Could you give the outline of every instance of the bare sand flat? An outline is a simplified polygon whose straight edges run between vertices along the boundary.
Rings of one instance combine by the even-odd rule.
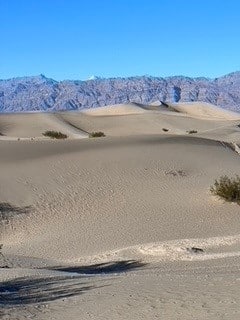
[[[239,172],[240,162],[239,154],[228,147],[229,142],[239,142],[240,129],[236,120],[191,117],[164,110],[148,110],[144,113],[113,115],[92,115],[76,112],[58,114],[63,129],[69,126],[87,134],[93,131],[104,131],[107,137],[96,139],[76,139],[72,137],[61,142],[47,139],[11,141],[6,138],[21,132],[21,121],[17,122],[18,115],[5,115],[0,117],[1,128],[5,135],[5,140],[0,141],[0,198],[2,219],[0,236],[5,259],[1,260],[2,265],[11,268],[1,268],[0,313],[3,319],[149,319],[240,319],[240,273],[239,269],[240,257],[240,210],[237,204],[226,203],[212,196],[209,190],[215,179],[224,174],[232,176]],[[201,248],[203,252],[192,252],[191,247]],[[46,128],[43,120],[39,132]],[[10,131],[10,118],[15,119]],[[186,132],[194,129],[199,132],[192,134]],[[2,125],[9,121],[9,130]],[[27,127],[31,127],[30,114]],[[168,128],[167,132],[161,129]]]

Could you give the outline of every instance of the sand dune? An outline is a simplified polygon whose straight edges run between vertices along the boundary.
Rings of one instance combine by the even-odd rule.
[[[235,113],[226,111],[208,104],[195,103],[194,105],[190,104],[178,104],[168,108],[157,104],[147,105],[132,103],[131,104],[110,106],[88,110],[80,112],[38,113],[16,114],[3,114],[0,119],[0,133],[2,133],[1,140],[32,139],[47,139],[41,134],[47,130],[55,130],[67,134],[70,139],[78,139],[88,137],[88,134],[94,131],[102,131],[109,136],[122,136],[150,134],[159,134],[163,133],[163,129],[167,129],[168,134],[187,134],[192,130],[196,131],[199,136],[208,138],[239,142],[239,115]]]
[[[201,102],[169,103],[163,104],[165,103],[155,102],[148,105],[137,103],[133,103],[114,105],[91,109],[83,111],[84,114],[94,116],[112,116],[134,114],[139,114],[146,113],[153,110],[162,112],[169,111],[173,114],[177,114],[178,116],[182,116],[182,114],[197,118],[201,118],[213,120],[213,119],[226,120],[240,120],[240,115],[238,113],[224,109],[209,103]]]
[[[176,104],[171,103],[168,105],[172,108],[177,111],[193,117],[202,118],[218,119],[231,120],[239,120],[240,118],[240,117],[239,113],[234,112],[227,110],[221,108],[209,103],[199,102],[187,102],[183,103],[174,103]]]
[[[144,113],[147,111],[145,107],[134,103],[130,103],[128,104],[122,104],[114,105],[103,107],[94,108],[87,110],[83,111],[83,113],[92,116],[109,116],[120,115],[135,114],[139,114]]]
[[[29,222],[29,228],[23,215],[23,226],[15,226],[12,238],[9,233],[4,245],[10,244],[8,252],[21,250],[21,254],[33,256],[37,253],[41,258],[70,259],[95,254],[116,248],[123,248],[137,244],[174,239],[218,236],[238,233],[238,206],[218,204],[208,195],[208,188],[221,173],[234,174],[239,163],[239,156],[218,142],[192,137],[163,137],[155,136],[147,137],[141,136],[130,138],[119,138],[74,142],[65,141],[61,143],[45,142],[40,145],[19,143],[6,144],[2,142],[1,175],[4,182],[10,180],[1,194],[2,202],[11,202],[16,206],[31,205],[36,212]],[[61,239],[61,250],[56,250],[57,240],[65,231],[69,228],[68,237]],[[38,228],[42,222],[45,230],[38,234],[32,224]],[[218,161],[209,164],[209,157]],[[191,199],[189,196],[189,187],[191,187]],[[40,177],[35,171],[37,166]],[[10,160],[16,152],[14,160]],[[13,169],[17,161],[18,167]],[[28,238],[24,237],[27,230]],[[197,197],[193,203],[192,197]],[[87,236],[83,230],[88,230]],[[28,242],[23,247],[23,241]],[[25,195],[29,195],[29,202]],[[231,210],[231,216],[227,210]]]
[[[8,264],[11,268],[1,268],[0,303],[4,306],[0,314],[7,319],[23,319],[29,318],[44,319],[83,319],[151,319],[164,317],[168,319],[213,319],[224,318],[239,319],[240,291],[239,287],[240,237],[239,205],[221,201],[210,194],[209,188],[219,176],[225,174],[232,176],[239,172],[239,154],[228,147],[228,142],[238,142],[240,130],[237,120],[215,117],[192,116],[165,110],[146,110],[141,106],[120,107],[115,115],[101,110],[93,114],[78,112],[52,114],[4,115],[0,117],[0,130],[8,137],[22,137],[41,136],[42,130],[53,129],[69,134],[69,139],[62,141],[41,139],[34,141],[0,141],[0,211],[2,215],[0,238],[5,259],[0,260],[2,266]],[[108,136],[98,139],[75,139],[75,135],[83,137],[92,131],[103,131]],[[190,251],[192,247],[202,248],[203,252],[197,253]],[[199,131],[192,135],[186,132],[192,129]],[[168,128],[168,133],[161,129]]]
[[[102,131],[108,136],[122,136],[150,134],[173,134],[188,135],[188,132],[192,130],[197,131],[197,135],[208,138],[217,140],[219,139],[229,141],[240,142],[239,135],[240,129],[238,126],[240,120],[227,120],[227,117],[221,119],[218,117],[212,117],[210,114],[208,117],[196,116],[192,117],[182,112],[175,112],[164,106],[156,106],[157,109],[151,110],[151,107],[140,105],[130,105],[130,109],[130,110],[134,109],[136,114],[128,113],[124,113],[129,107],[129,105],[105,107],[107,109],[101,108],[94,109],[84,112],[80,112],[62,113],[61,115],[65,120],[87,132],[98,131]],[[164,133],[162,129],[167,129],[168,131]]]
[[[66,134],[71,138],[81,138],[89,136],[80,129],[74,127],[62,119],[60,114],[40,113],[24,113],[22,114],[2,114],[0,118],[0,132],[4,135],[0,137],[1,139],[18,138],[32,138],[43,139],[42,133],[48,130],[60,131]]]

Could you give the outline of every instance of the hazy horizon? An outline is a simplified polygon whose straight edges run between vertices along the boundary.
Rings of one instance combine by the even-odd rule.
[[[218,76],[214,77],[210,77],[203,75],[205,74],[193,77],[195,76],[190,76],[183,74],[178,74],[168,75],[164,76],[160,75],[142,74],[123,76],[118,76],[102,77],[97,75],[92,75],[88,78],[84,79],[79,79],[75,78],[71,79],[70,78],[60,79],[56,79],[47,75],[42,73],[38,74],[23,75],[11,77],[9,78],[0,78],[0,80],[8,80],[22,78],[29,78],[40,77],[42,76],[46,78],[54,80],[58,82],[65,81],[87,81],[101,79],[114,79],[123,78],[121,79],[130,78],[146,77],[161,78],[181,77],[192,78],[203,78],[211,80],[213,80],[216,78],[220,78],[230,74],[239,73],[240,73],[240,70],[234,70],[232,71],[231,71],[226,74],[222,74]],[[90,79],[94,76],[96,77],[96,79]]]

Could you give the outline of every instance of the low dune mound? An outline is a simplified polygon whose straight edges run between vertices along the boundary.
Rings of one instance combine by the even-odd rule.
[[[88,135],[80,129],[72,125],[67,120],[66,122],[60,114],[40,113],[25,113],[21,114],[2,114],[0,118],[0,131],[2,134],[1,139],[12,139],[19,138],[23,139],[36,138],[44,138],[43,133],[47,131],[53,131],[60,132],[70,138],[75,138],[77,139],[87,137]]]
[[[106,106],[83,111],[84,114],[95,116],[111,116],[118,115],[137,114],[141,114],[147,112],[147,108],[143,105],[135,103],[130,103],[126,104],[119,104]]]
[[[178,112],[183,113],[192,117],[201,118],[217,119],[224,120],[236,120],[240,119],[240,113],[238,113],[223,109],[212,104],[204,102],[186,102],[182,103],[168,103],[168,106]]]

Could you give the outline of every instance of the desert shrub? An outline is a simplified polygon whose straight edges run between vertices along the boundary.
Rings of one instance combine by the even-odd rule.
[[[0,136],[4,136],[4,134],[0,132]]]
[[[30,213],[31,208],[30,206],[26,206],[20,207],[13,205],[7,202],[0,202],[0,223],[5,221],[9,222],[9,220],[15,216],[19,215],[26,214]]]
[[[162,129],[164,132],[168,132],[170,130],[166,128],[162,128]]]
[[[51,130],[47,130],[49,131],[45,131],[43,134],[44,136],[49,137],[55,139],[65,139],[69,137],[67,135],[60,132],[55,131]]]
[[[91,132],[89,135],[90,138],[103,137],[105,137],[105,134],[103,132],[99,131],[100,132]]]
[[[237,174],[237,176],[233,178],[229,178],[229,177],[225,175],[220,177],[219,180],[215,180],[215,182],[213,186],[211,186],[210,190],[213,194],[218,196],[230,202],[236,202],[240,205],[240,178]]]
[[[186,132],[189,134],[193,134],[198,132],[195,130],[191,130]]]

